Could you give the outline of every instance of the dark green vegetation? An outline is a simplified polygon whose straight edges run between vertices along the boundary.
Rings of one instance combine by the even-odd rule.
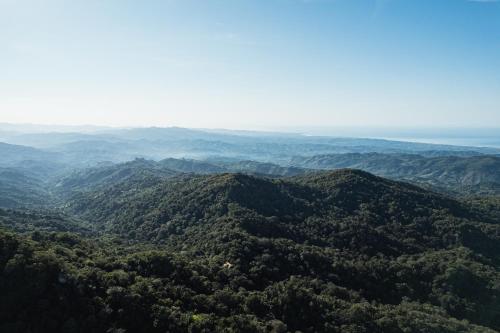
[[[170,158],[159,161],[159,164],[164,167],[181,172],[202,174],[225,173],[239,173],[237,172],[256,175],[264,175],[278,177],[283,177],[300,175],[313,170],[304,169],[291,166],[287,167],[280,166],[276,164],[263,162],[251,161],[250,160],[234,161],[214,158],[208,161],[204,161],[183,159],[177,159]]]
[[[0,220],[6,231],[0,231],[0,294],[0,331],[4,332],[216,332],[493,332],[500,329],[500,221],[498,201],[487,197],[466,203],[447,198],[411,185],[383,179],[361,171],[343,170],[283,179],[273,179],[237,174],[156,176],[146,161],[136,161],[126,168],[139,177],[115,177],[117,173],[97,173],[109,186],[96,186],[91,172],[81,174],[83,186],[78,185],[65,204],[65,213],[0,211]],[[145,162],[144,170],[136,166]]]
[[[500,172],[498,150],[428,145],[380,140],[327,138],[269,134],[208,132],[173,128],[159,129],[106,130],[98,133],[55,133],[7,134],[11,143],[33,144],[38,149],[0,143],[0,332],[457,332],[500,332]],[[426,188],[382,178],[363,171],[347,169],[326,171],[346,167],[361,169],[393,179],[402,179]]]
[[[313,169],[325,169],[354,168],[364,170],[381,176],[408,181],[444,192],[456,195],[500,195],[500,156],[485,155],[481,156],[448,156],[428,157],[412,154],[384,154],[376,153],[358,154],[319,155],[310,157],[296,157],[291,160],[290,164],[295,166]]]

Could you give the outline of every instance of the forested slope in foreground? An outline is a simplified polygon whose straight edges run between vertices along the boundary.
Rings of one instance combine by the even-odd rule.
[[[5,332],[399,332],[492,332],[500,330],[500,221],[498,202],[485,199],[466,204],[408,184],[392,181],[353,169],[282,179],[271,179],[238,174],[184,175],[160,178],[146,174],[72,195],[60,213],[0,211],[0,221],[6,230],[0,232],[0,331]],[[67,220],[68,227],[62,232],[53,232]],[[37,221],[23,229],[26,220]]]

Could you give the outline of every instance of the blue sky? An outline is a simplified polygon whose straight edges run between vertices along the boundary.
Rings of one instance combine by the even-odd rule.
[[[140,125],[266,129],[293,127],[376,126],[412,127],[497,126],[500,122],[500,2],[492,0],[252,0],[140,0],[0,0],[0,122],[26,122],[59,124]]]

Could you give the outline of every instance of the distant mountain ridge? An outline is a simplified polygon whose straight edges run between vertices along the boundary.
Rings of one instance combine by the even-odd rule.
[[[30,147],[26,146],[9,144],[0,142],[0,166],[14,166],[20,163],[27,161],[38,161],[49,162],[55,159],[59,158],[59,154],[45,151]]]
[[[137,159],[122,163],[103,162],[91,168],[73,167],[58,156],[31,148],[7,145],[16,157],[5,167],[0,167],[0,207],[51,206],[56,201],[61,202],[68,195],[75,192],[92,190],[96,188],[109,186],[130,179],[138,181],[147,179],[160,181],[184,173],[204,174],[239,173],[272,177],[291,177],[310,174],[323,170],[332,170],[342,168],[353,168],[363,170],[392,179],[402,180],[423,186],[433,190],[454,195],[495,195],[500,193],[500,157],[484,155],[466,157],[456,156],[425,157],[413,154],[381,154],[377,153],[355,154],[320,155],[309,157],[294,157],[284,166],[271,163],[242,160],[212,158],[206,161],[201,160],[168,158],[160,161]],[[23,160],[32,156],[33,160]]]
[[[63,154],[67,163],[91,165],[105,160],[113,162],[124,162],[137,157],[156,160],[168,158],[180,158],[203,159],[212,157],[233,158],[240,160],[252,160],[278,164],[293,156],[308,156],[328,154],[359,153],[377,152],[382,153],[416,153],[427,156],[495,154],[500,154],[500,149],[480,147],[468,147],[375,139],[359,138],[349,138],[276,133],[251,134],[235,131],[215,131],[170,127],[166,128],[153,127],[149,128],[108,129],[80,132],[63,132],[3,133],[1,140],[10,144],[25,145]]]

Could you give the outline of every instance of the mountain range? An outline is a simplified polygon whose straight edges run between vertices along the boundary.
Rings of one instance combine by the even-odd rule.
[[[294,135],[219,132],[177,129],[138,129],[111,131],[99,130],[76,134],[61,133],[32,147],[11,144],[0,144],[0,262],[0,332],[443,332],[500,332],[500,232],[499,157],[494,150],[397,143],[360,139],[300,138]],[[31,133],[30,140],[53,134]],[[218,152],[201,152],[206,143]],[[99,134],[99,141],[87,140]]]

